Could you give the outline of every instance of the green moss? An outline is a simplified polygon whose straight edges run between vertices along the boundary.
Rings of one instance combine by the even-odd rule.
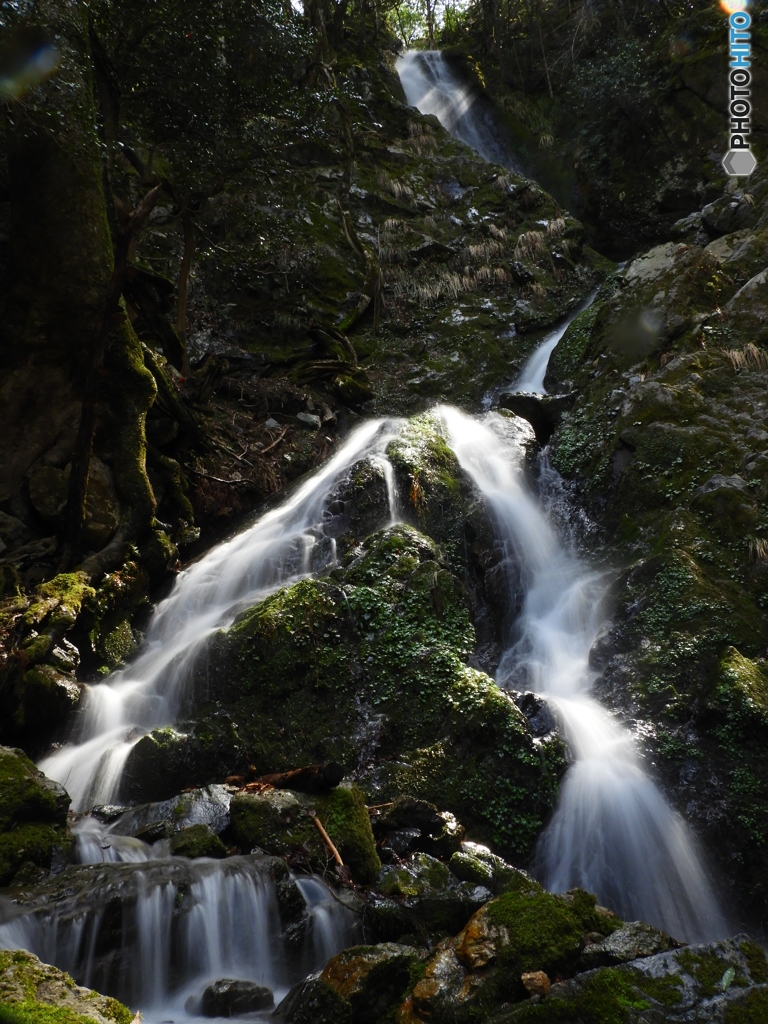
[[[528,850],[553,799],[564,760],[560,744],[534,746],[524,717],[488,677],[463,663],[475,645],[463,587],[442,565],[433,542],[403,524],[371,536],[329,578],[305,580],[277,593],[246,614],[214,642],[206,685],[215,677],[221,705],[211,707],[211,716],[223,707],[236,720],[251,763],[262,773],[292,768],[303,762],[335,760],[347,766],[357,762],[365,733],[377,722],[377,764],[372,767],[381,800],[405,792],[451,810],[465,825],[473,824],[476,837],[520,854]]]
[[[23,950],[0,951],[0,1023],[5,1024],[93,1024],[95,1017],[89,1014],[89,1010],[118,1024],[130,1024],[134,1016],[129,1009],[113,998],[84,990],[79,990],[70,976],[54,967],[42,963],[33,955]],[[55,1004],[38,1001],[38,989],[45,991],[46,997],[57,999]]]
[[[750,976],[753,982],[757,984],[764,984],[768,983],[768,961],[766,957],[766,952],[762,947],[751,941],[748,940],[741,943],[739,947],[741,953],[745,956]]]
[[[694,979],[703,997],[710,998],[722,990],[721,982],[725,968],[723,959],[715,953],[696,954],[689,950],[684,949],[675,954],[675,958],[685,973],[690,974]],[[746,980],[742,971],[737,966],[734,984],[743,985]]]
[[[554,996],[535,1006],[524,1006],[510,1017],[517,1024],[572,1024],[575,1020],[583,1024],[624,1024],[636,1020],[636,1011],[650,1009],[652,1004],[624,973],[612,968],[598,971],[584,981],[571,998]]]
[[[502,894],[487,905],[488,917],[494,925],[505,927],[510,941],[499,958],[517,978],[522,972],[541,970],[552,976],[566,972],[574,965],[581,951],[584,933],[599,928],[604,933],[619,926],[618,918],[611,923],[596,915],[595,898],[586,892],[578,891],[572,896],[560,897],[544,891],[537,883],[521,880],[519,889]]]
[[[94,1024],[94,1018],[77,1012],[68,1007],[58,1007],[36,1002],[25,1001],[20,1003],[8,1004],[0,1004],[0,1024]]]
[[[128,621],[124,620],[101,637],[97,650],[98,654],[102,656],[105,663],[110,669],[115,669],[124,663],[135,651],[137,646],[135,637]]]
[[[171,841],[171,853],[176,856],[183,856],[189,858],[206,857],[221,858],[226,856],[227,852],[225,845],[209,826],[204,824],[196,824],[184,829],[174,835]]]
[[[476,857],[463,851],[457,851],[452,854],[450,861],[450,869],[453,874],[462,881],[466,881],[489,888],[493,885],[494,877],[493,868]]]
[[[24,824],[0,833],[0,886],[9,885],[17,871],[29,862],[46,868],[50,866],[54,845],[66,842],[66,833],[62,830],[50,825]]]
[[[63,630],[73,625],[85,600],[95,595],[95,590],[90,586],[87,574],[82,572],[60,574],[49,581],[38,586],[32,603],[22,617],[27,626],[38,626],[45,620],[49,627],[59,627]]]
[[[0,746],[0,828],[19,822],[36,820],[65,822],[68,803],[62,801],[61,790],[49,785],[32,762],[22,751]]]
[[[724,1015],[724,1024],[761,1024],[768,1019],[768,991],[751,991],[744,999],[729,1004]]]
[[[357,787],[341,786],[316,798],[315,805],[318,817],[339,851],[343,861],[349,866],[354,880],[361,884],[372,884],[376,879],[381,869],[381,863],[377,853],[369,816],[363,794]]]

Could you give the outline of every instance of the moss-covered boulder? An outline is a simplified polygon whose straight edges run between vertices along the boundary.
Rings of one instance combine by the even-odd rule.
[[[29,865],[49,869],[55,846],[68,846],[69,838],[66,826],[67,815],[70,799],[63,787],[43,775],[22,751],[0,746],[0,886],[9,885],[18,871]]]
[[[551,894],[521,872],[516,887],[487,902],[456,937],[440,944],[427,964],[423,977],[416,983],[409,997],[409,1007],[421,1019],[450,1022],[477,1019],[480,1013],[488,1014],[503,1003],[522,999],[527,994],[520,978],[525,973],[541,971],[551,977],[575,973],[588,933],[608,934],[622,924],[611,912],[597,906],[594,897],[580,889],[561,896]]]
[[[5,1024],[131,1024],[134,1016],[130,1010],[113,998],[103,996],[89,989],[77,986],[70,976],[57,968],[43,963],[34,955],[23,950],[0,951],[0,1023]]]
[[[449,810],[478,837],[515,856],[525,856],[553,802],[557,779],[564,766],[562,743],[556,739],[534,743],[527,721],[511,699],[484,674],[466,666],[475,641],[463,586],[446,568],[436,544],[412,528],[400,524],[373,535],[349,554],[343,566],[321,579],[307,579],[281,591],[242,615],[228,631],[217,634],[201,667],[195,721],[141,740],[126,765],[129,776],[150,781],[173,774],[181,757],[187,784],[217,781],[216,764],[245,772],[253,764],[257,774],[290,769],[311,762],[337,761],[351,771],[371,803],[383,803],[404,792]],[[198,738],[212,734],[216,721],[232,722],[232,740],[215,744],[217,762],[210,763]],[[150,744],[153,757],[142,764],[142,749]]]
[[[274,1012],[272,1019],[278,1024],[352,1024],[350,1003],[330,985],[321,978],[319,972],[310,975],[291,989]]]
[[[401,1001],[413,979],[413,975],[424,956],[423,952],[412,947],[390,943],[384,943],[379,945],[350,947],[330,960],[320,975],[320,979],[336,991],[350,1006],[353,1024],[376,1024]]]
[[[760,1024],[768,1010],[768,968],[764,951],[742,935],[733,939],[659,954],[620,966],[589,971],[552,986],[549,997],[536,1003],[532,1000],[510,1009],[493,1019],[500,1024],[563,1024],[578,1021],[582,1024],[634,1024],[641,1021],[706,1021],[715,1024]]]
[[[287,790],[269,790],[262,793],[243,793],[234,797],[230,805],[231,824],[234,837],[245,853],[257,847],[270,854],[302,858],[314,869],[323,869],[332,856],[314,820],[320,821],[355,881],[362,884],[369,884],[377,878],[381,866],[377,853],[363,794],[357,787],[342,785],[325,794],[309,796]]]
[[[204,857],[221,858],[226,856],[227,850],[223,842],[208,825],[201,823],[182,829],[173,836],[170,841],[170,851],[172,855],[190,858]]]

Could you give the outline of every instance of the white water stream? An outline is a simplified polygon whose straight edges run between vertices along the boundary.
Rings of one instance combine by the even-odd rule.
[[[255,604],[280,587],[334,564],[335,542],[326,529],[332,517],[327,507],[329,496],[355,462],[370,456],[383,471],[390,500],[396,500],[391,469],[383,453],[397,426],[395,421],[372,420],[357,428],[332,459],[303,484],[290,499],[260,518],[253,526],[215,548],[179,575],[169,596],[156,607],[141,651],[130,665],[96,686],[88,687],[78,724],[69,741],[43,758],[38,767],[67,788],[76,810],[118,801],[121,773],[132,748],[147,731],[174,723],[196,658],[213,632],[229,625],[240,611]]]
[[[547,393],[544,384],[545,377],[550,359],[556,347],[575,318],[587,309],[595,299],[596,292],[593,292],[582,304],[559,325],[551,331],[533,351],[526,362],[514,386],[515,391],[543,395]]]
[[[630,734],[590,695],[595,674],[589,667],[589,651],[607,620],[604,599],[608,581],[605,575],[591,570],[563,545],[536,499],[526,489],[522,468],[523,452],[516,432],[503,417],[491,412],[480,422],[448,406],[440,409],[451,447],[486,499],[508,562],[522,574],[525,598],[497,671],[499,685],[537,692],[555,706],[575,761],[562,782],[557,811],[539,843],[536,873],[547,888],[559,892],[578,886],[593,892],[626,919],[643,919],[689,941],[722,938],[728,929],[709,885],[692,833],[645,772]],[[556,486],[560,479],[549,469],[549,484]]]
[[[144,862],[89,866],[68,877],[63,898],[33,908],[0,924],[0,948],[24,948],[73,975],[82,984],[114,995],[143,1012],[144,1024],[199,1020],[196,1010],[205,987],[222,978],[234,978],[269,987],[277,1004],[291,986],[310,972],[322,968],[331,956],[360,939],[357,916],[337,901],[328,887],[318,877],[299,877],[294,880],[306,908],[288,949],[281,920],[276,885],[270,873],[270,862],[259,857],[238,856],[220,860],[158,857],[150,853]]]

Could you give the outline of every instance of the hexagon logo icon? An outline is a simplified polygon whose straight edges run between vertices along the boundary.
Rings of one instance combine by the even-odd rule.
[[[742,150],[729,150],[722,160],[722,164],[728,176],[748,177],[754,170],[757,165],[757,160],[750,150],[744,149]]]

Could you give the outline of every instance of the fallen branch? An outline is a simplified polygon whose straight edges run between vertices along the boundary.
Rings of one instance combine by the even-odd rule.
[[[340,855],[336,847],[333,843],[318,817],[316,815],[313,820],[324,841],[332,855],[336,863],[340,868],[344,868],[344,864]]]
[[[278,789],[289,789],[300,792],[311,793],[327,792],[339,785],[344,775],[344,769],[337,762],[331,762],[324,764],[316,764],[284,772],[268,774],[258,777],[255,781],[268,784]]]
[[[188,466],[187,471],[190,472],[199,477],[230,486],[241,484],[248,484],[249,481],[240,479],[238,480],[228,480],[208,474]]]
[[[285,436],[288,429],[288,425],[286,425],[276,440],[270,444],[270,445],[258,452],[258,455],[261,456],[265,455],[279,444]]]

